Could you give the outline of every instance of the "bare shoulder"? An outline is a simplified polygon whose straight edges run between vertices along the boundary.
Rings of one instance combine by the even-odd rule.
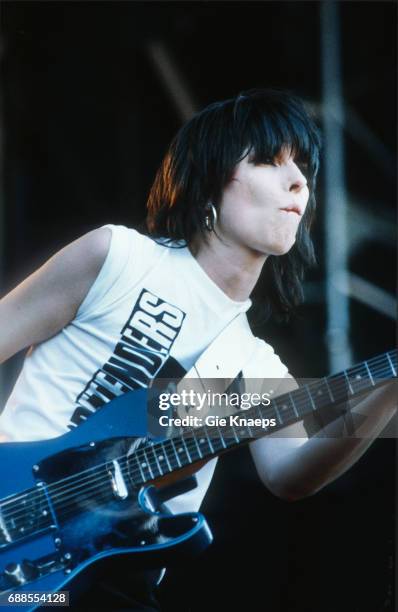
[[[90,231],[56,252],[46,263],[23,282],[16,290],[21,296],[38,298],[40,292],[48,298],[58,301],[62,298],[64,305],[68,304],[72,311],[76,311],[98,274],[108,253],[111,239],[111,231],[107,226]]]
[[[104,261],[109,250],[112,232],[110,228],[106,227],[102,227],[93,230],[83,235],[63,248],[54,255],[47,263],[48,264],[53,261],[62,266],[66,267],[68,263],[73,263],[79,267],[89,271],[92,269],[98,272]]]
[[[102,227],[89,232],[58,251],[42,266],[21,283],[0,301],[0,363],[23,348],[44,341],[58,332],[73,319],[79,307],[99,273],[109,250],[112,232],[110,228]]]

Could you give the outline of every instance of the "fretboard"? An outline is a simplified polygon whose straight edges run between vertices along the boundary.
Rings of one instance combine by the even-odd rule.
[[[363,362],[337,374],[322,378],[272,399],[269,405],[253,407],[240,413],[244,422],[254,419],[274,419],[277,425],[266,428],[259,426],[238,425],[216,426],[205,426],[187,429],[179,436],[143,446],[128,458],[130,477],[135,485],[143,484],[192,464],[218,455],[224,451],[249,442],[301,420],[310,414],[316,413],[333,405],[341,404],[386,383],[397,376],[397,350],[395,349]]]

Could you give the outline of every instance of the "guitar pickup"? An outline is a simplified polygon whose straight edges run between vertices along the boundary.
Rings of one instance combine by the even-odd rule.
[[[113,462],[108,463],[106,467],[108,475],[110,476],[112,490],[114,495],[118,499],[126,499],[128,496],[128,490],[120,466],[119,462],[116,460],[111,461]]]

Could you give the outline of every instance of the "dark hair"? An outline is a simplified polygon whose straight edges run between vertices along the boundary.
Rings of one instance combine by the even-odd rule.
[[[272,89],[255,89],[240,93],[234,98],[211,104],[181,127],[171,143],[157,174],[148,199],[147,229],[154,238],[168,238],[167,244],[189,245],[197,232],[207,235],[204,223],[206,205],[211,202],[218,207],[225,187],[231,179],[236,165],[248,154],[253,163],[272,163],[284,147],[294,155],[295,162],[304,166],[310,192],[309,202],[300,224],[295,244],[287,254],[280,256],[269,256],[264,267],[264,277],[268,304],[275,313],[286,314],[302,300],[302,281],[305,268],[315,262],[314,250],[309,231],[313,220],[315,208],[315,181],[318,170],[321,141],[319,131],[300,99],[289,92]]]

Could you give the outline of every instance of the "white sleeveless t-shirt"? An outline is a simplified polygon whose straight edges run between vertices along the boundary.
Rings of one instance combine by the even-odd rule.
[[[12,441],[42,440],[58,436],[77,426],[108,401],[119,395],[121,391],[147,387],[155,376],[166,378],[180,378],[189,370],[207,347],[237,314],[248,311],[251,301],[237,302],[232,300],[208,277],[187,248],[171,248],[124,226],[107,225],[112,233],[109,251],[100,272],[72,321],[55,336],[29,350],[20,374],[0,418],[0,430]],[[283,378],[288,371],[268,343],[256,338],[257,349],[242,374],[248,378]],[[216,463],[214,458],[197,472],[198,487],[167,502],[173,512],[198,511],[211,480]],[[150,350],[153,359],[144,359]]]

